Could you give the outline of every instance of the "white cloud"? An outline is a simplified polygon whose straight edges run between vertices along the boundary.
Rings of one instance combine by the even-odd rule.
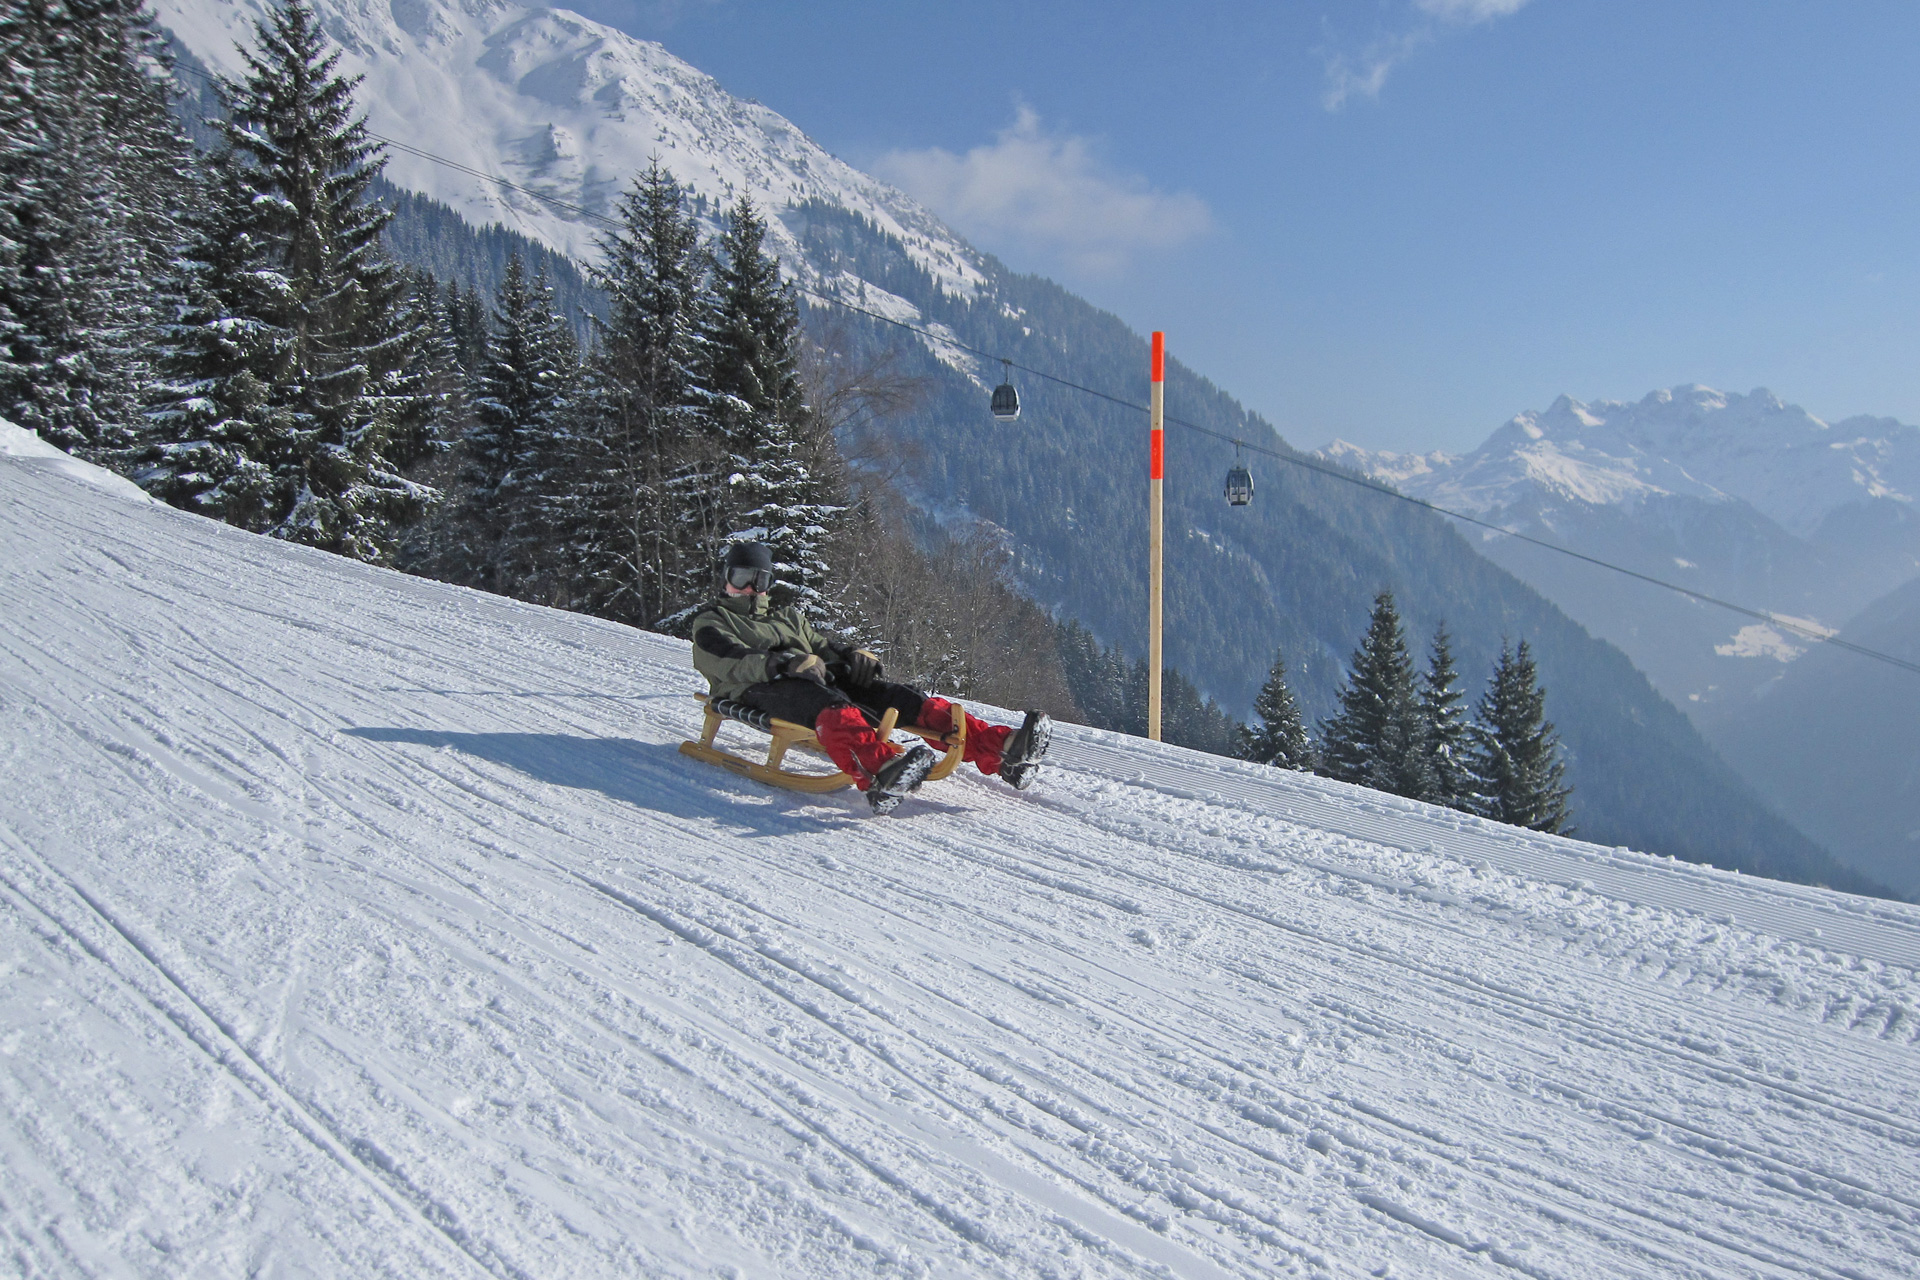
[[[1353,98],[1377,99],[1391,71],[1437,35],[1441,26],[1475,26],[1512,15],[1525,6],[1530,0],[1412,0],[1412,13],[1406,15],[1400,28],[1374,38],[1357,55],[1336,50],[1325,54],[1326,88],[1321,101],[1328,111],[1337,111]]]
[[[875,169],[966,233],[989,245],[1004,241],[1062,256],[1075,271],[1107,275],[1123,268],[1135,252],[1173,247],[1211,230],[1210,208],[1197,195],[1156,191],[1143,176],[1115,172],[1101,164],[1087,138],[1045,133],[1035,111],[1022,105],[1013,124],[992,142],[959,155],[941,148],[887,153]]]
[[[1511,15],[1527,4],[1529,0],[1415,0],[1415,7],[1422,12],[1445,21],[1464,24],[1473,24]]]
[[[1421,28],[1377,40],[1356,56],[1333,54],[1326,59],[1327,88],[1321,100],[1327,111],[1338,111],[1353,97],[1377,99],[1391,70],[1431,38],[1431,31]]]

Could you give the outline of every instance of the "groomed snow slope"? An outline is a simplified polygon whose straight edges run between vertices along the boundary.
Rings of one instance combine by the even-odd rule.
[[[365,567],[119,497],[33,459],[0,457],[0,1270],[26,1276],[1469,1276],[1910,1276],[1920,1269],[1920,912],[1502,830],[1319,780],[1287,777],[1091,731],[1063,729],[1055,768],[1025,796],[973,775],[930,787],[892,819],[869,819],[857,797],[778,795],[675,754],[695,720],[682,644]]]

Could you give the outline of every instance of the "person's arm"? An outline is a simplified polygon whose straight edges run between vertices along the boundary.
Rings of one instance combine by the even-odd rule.
[[[715,612],[704,612],[695,619],[693,631],[693,659],[696,670],[708,678],[713,688],[737,688],[772,680],[784,664],[785,655],[749,648],[729,629]]]
[[[819,631],[796,610],[794,614],[795,627],[802,630],[811,651],[820,656],[836,669],[836,679],[857,690],[866,689],[882,672],[881,660],[871,651],[860,648],[851,640],[827,635]]]

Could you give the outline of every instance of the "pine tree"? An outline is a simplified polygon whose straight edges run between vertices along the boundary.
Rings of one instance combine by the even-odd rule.
[[[459,365],[454,338],[440,302],[438,283],[429,272],[403,271],[404,288],[395,313],[405,357],[404,366],[389,378],[387,398],[392,407],[385,454],[396,467],[413,474],[424,464],[452,451],[451,429],[464,422],[468,414],[466,379]]]
[[[487,346],[488,356],[475,381],[475,426],[465,439],[468,469],[480,501],[493,504],[512,491],[532,457],[539,438],[548,432],[560,390],[560,371],[553,367],[548,335],[551,305],[527,278],[521,256],[512,254],[492,312],[493,332]]]
[[[458,516],[476,556],[467,580],[486,589],[539,598],[546,584],[535,582],[534,563],[550,533],[541,502],[552,469],[564,466],[562,426],[573,393],[578,359],[571,328],[557,315],[544,271],[530,281],[518,253],[511,256],[491,314],[491,332],[483,343],[488,356],[474,383],[474,424],[463,440],[463,504]]]
[[[167,109],[159,36],[137,0],[0,0],[0,412],[62,447],[98,461],[114,463],[139,424],[140,390],[147,379],[152,330],[166,300],[157,285],[177,246],[177,211],[189,203],[190,148]]]
[[[1413,663],[1407,652],[1404,633],[1391,592],[1382,591],[1376,598],[1365,638],[1353,657],[1339,696],[1342,710],[1321,725],[1321,771],[1330,777],[1420,799],[1432,792],[1424,755]]]
[[[478,378],[483,371],[490,356],[486,306],[476,285],[463,291],[457,281],[446,285],[443,312],[453,340],[456,361],[470,378]]]
[[[373,562],[390,558],[399,526],[418,516],[437,495],[401,474],[402,460],[429,452],[438,428],[409,371],[424,335],[406,303],[407,281],[378,244],[388,212],[364,198],[384,159],[353,112],[354,81],[340,76],[313,9],[303,0],[290,0],[257,25],[258,50],[245,52],[246,76],[219,86],[227,114],[214,164],[219,179],[185,276],[191,301],[166,350],[169,379],[155,420],[158,436],[143,482],[168,499],[267,533]],[[227,490],[260,467],[271,475],[264,491],[249,481],[238,503]],[[222,464],[212,475],[195,467],[204,455]]]
[[[728,212],[713,253],[714,298],[706,334],[704,380],[713,395],[711,413],[730,456],[719,524],[727,541],[763,541],[773,550],[777,573],[776,605],[794,604],[818,623],[839,624],[828,584],[829,521],[842,509],[807,462],[802,435],[809,410],[798,371],[799,314],[793,287],[781,279],[778,261],[765,249],[765,224],[744,196]]]
[[[1429,791],[1423,798],[1434,803],[1462,809],[1474,808],[1474,785],[1470,770],[1471,737],[1457,686],[1457,674],[1451,650],[1451,638],[1444,625],[1436,629],[1429,653],[1429,663],[1419,690],[1419,714]]]
[[[1240,758],[1289,770],[1310,771],[1315,767],[1314,753],[1296,701],[1286,681],[1286,669],[1283,655],[1277,652],[1268,677],[1255,700],[1254,711],[1261,721],[1259,729],[1243,729],[1239,753]]]
[[[568,451],[564,468],[555,470],[544,503],[546,520],[565,536],[560,571],[564,597],[572,608],[646,627],[695,603],[709,591],[719,515],[714,502],[726,456],[713,431],[699,372],[703,359],[706,259],[681,186],[655,161],[623,198],[618,209],[620,228],[601,242],[605,259],[594,278],[608,293],[609,318],[599,327],[596,348],[566,430]]]
[[[1571,788],[1567,785],[1554,726],[1544,718],[1545,691],[1538,687],[1535,665],[1525,640],[1515,649],[1504,645],[1487,689],[1479,701],[1472,733],[1471,767],[1480,812],[1499,821],[1552,833],[1569,833]]]

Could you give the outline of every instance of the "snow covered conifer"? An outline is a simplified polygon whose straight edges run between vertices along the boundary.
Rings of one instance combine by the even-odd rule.
[[[490,316],[492,330],[484,336],[485,359],[474,380],[473,423],[463,439],[462,498],[458,519],[475,560],[461,580],[509,594],[526,594],[537,544],[544,543],[548,532],[542,502],[551,470],[564,463],[561,427],[577,373],[578,357],[572,330],[553,310],[552,291],[543,272],[530,280],[517,252],[510,259]]]
[[[189,200],[191,150],[167,108],[158,34],[137,0],[5,0],[0,5],[0,412],[51,442],[95,461],[116,462],[139,424],[140,391],[148,375],[152,328],[165,299],[157,286],[177,244],[176,211]]]
[[[1479,799],[1479,811],[1495,820],[1551,833],[1570,832],[1570,788],[1564,781],[1565,770],[1554,726],[1544,716],[1545,692],[1538,686],[1536,668],[1526,641],[1513,648],[1504,645],[1487,689],[1479,701],[1472,736],[1471,766]]]
[[[409,373],[421,335],[417,315],[406,308],[407,281],[378,243],[388,213],[365,197],[384,160],[353,111],[354,81],[338,75],[316,15],[303,0],[290,0],[257,25],[258,50],[244,52],[247,75],[219,87],[228,114],[213,164],[218,180],[186,264],[184,289],[192,299],[166,346],[167,382],[153,417],[156,438],[141,480],[170,501],[264,532],[372,562],[390,557],[398,527],[418,516],[436,495],[400,474],[403,460],[431,449],[434,411]]]
[[[706,258],[682,188],[656,160],[619,202],[619,228],[600,242],[604,258],[594,277],[607,292],[609,309],[573,413],[568,414],[568,453],[564,470],[555,472],[545,500],[548,520],[564,540],[560,570],[566,598],[572,607],[646,628],[696,602],[710,589],[717,518],[713,498],[726,457],[714,439],[699,375],[704,322]]]
[[[1348,675],[1339,695],[1342,710],[1321,725],[1321,769],[1327,776],[1414,798],[1423,798],[1432,790],[1427,775],[1413,665],[1391,592],[1381,591],[1376,598],[1364,640],[1352,658]]]
[[[1470,768],[1471,737],[1462,705],[1463,698],[1457,687],[1457,674],[1451,650],[1451,638],[1444,625],[1436,629],[1430,649],[1428,666],[1418,692],[1423,751],[1430,790],[1424,799],[1454,808],[1471,809],[1474,804],[1474,786]]]
[[[551,326],[551,304],[527,278],[523,261],[517,252],[511,256],[492,312],[493,332],[487,344],[487,357],[476,380],[474,403],[475,423],[465,442],[470,477],[482,502],[493,503],[512,491],[549,423],[560,393],[560,371],[553,367],[548,332]]]
[[[831,571],[823,552],[829,541],[828,523],[840,509],[805,457],[802,432],[809,410],[798,370],[799,314],[793,287],[781,278],[778,261],[765,247],[766,226],[744,195],[728,212],[713,252],[714,295],[705,347],[705,381],[713,396],[711,413],[730,454],[721,520],[725,539],[763,542],[773,550],[777,571],[776,604],[795,604],[817,622],[838,623],[827,588]]]
[[[1277,652],[1268,677],[1256,698],[1253,709],[1261,721],[1260,728],[1243,730],[1240,754],[1242,758],[1288,770],[1311,771],[1315,763],[1313,750],[1296,701],[1286,681],[1286,669],[1283,655]]]

